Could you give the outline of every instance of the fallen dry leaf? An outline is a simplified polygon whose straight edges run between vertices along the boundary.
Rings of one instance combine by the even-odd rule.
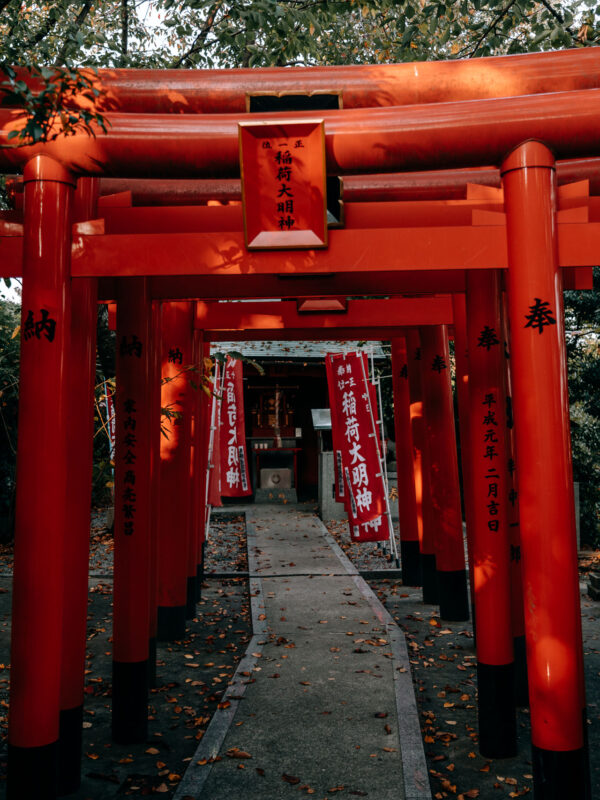
[[[236,747],[233,747],[227,750],[225,755],[230,758],[247,759],[253,758],[248,752]]]

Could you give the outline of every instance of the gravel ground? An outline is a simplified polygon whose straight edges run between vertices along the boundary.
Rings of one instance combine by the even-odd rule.
[[[532,792],[529,712],[526,708],[517,711],[518,754],[515,758],[491,760],[482,758],[478,752],[477,718],[476,657],[471,623],[447,623],[440,620],[437,606],[423,604],[421,590],[403,586],[400,580],[390,579],[369,580],[370,585],[407,636],[417,702],[421,717],[422,730],[433,796],[438,800],[448,797],[487,799],[525,796]],[[582,581],[582,623],[584,642],[592,782],[592,795],[600,798],[600,603],[590,600]],[[351,560],[362,570],[382,568],[389,560],[371,543],[357,544],[349,541],[346,523],[330,522],[327,527]],[[583,553],[580,562],[580,572],[583,581],[589,569],[600,564],[600,553]]]
[[[90,580],[88,615],[88,643],[86,667],[83,778],[81,791],[71,796],[74,800],[111,800],[125,796],[154,796],[171,797],[213,714],[251,636],[251,624],[247,578],[219,580],[206,576],[197,617],[189,623],[186,639],[158,647],[157,688],[151,691],[149,736],[147,742],[136,746],[122,746],[112,743],[110,736],[112,561],[113,539],[104,526],[105,513],[96,511],[92,524],[90,568],[102,576]],[[245,539],[240,519],[231,517],[215,522],[207,551],[208,569],[246,569]],[[10,630],[10,578],[0,578],[0,711],[5,712],[0,717],[0,780],[5,780]],[[0,554],[2,571],[10,569],[13,554],[7,546]]]
[[[336,520],[326,522],[326,527],[336,540],[347,556],[359,570],[369,571],[373,570],[396,569],[395,559],[391,555],[389,543],[382,543],[381,547],[379,543],[369,542],[360,543],[351,540],[349,535],[348,524],[346,520]],[[397,538],[396,549],[400,553],[400,544]]]
[[[210,528],[209,545],[205,552],[205,575],[209,576],[215,573],[240,572],[248,572],[248,566],[244,516],[236,513],[222,511],[213,513]]]
[[[218,578],[218,574],[248,571],[243,516],[226,510],[215,513],[206,552],[206,578],[197,617],[190,623],[186,640],[159,647],[158,687],[152,691],[149,741],[134,747],[117,746],[110,741],[112,537],[105,527],[105,512],[94,513],[91,535],[91,568],[97,575],[90,581],[82,789],[73,800],[111,800],[126,796],[158,796],[171,797],[245,649],[251,633],[247,578]],[[517,758],[492,761],[481,758],[477,749],[475,658],[471,625],[441,623],[435,607],[422,605],[420,591],[405,586],[392,575],[369,582],[400,626],[406,631],[434,798],[483,798],[522,797],[532,792],[528,711],[519,711],[519,754]],[[582,612],[587,678],[590,745],[594,794],[600,798],[600,654],[597,641],[600,634],[600,604],[582,595]],[[0,780],[5,780],[10,628],[10,578],[0,577]],[[360,570],[376,570],[396,567],[391,558],[372,544],[351,544],[345,523],[333,522],[327,527]],[[13,564],[11,547],[0,548],[0,572],[6,576]],[[582,561],[582,573],[600,562],[598,553],[588,553]]]

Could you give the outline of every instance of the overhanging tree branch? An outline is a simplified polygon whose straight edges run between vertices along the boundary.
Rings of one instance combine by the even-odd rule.
[[[563,15],[555,9],[552,6],[547,0],[540,0],[541,4],[545,7],[556,20],[559,21],[572,36],[576,35],[572,28],[569,26],[565,26],[565,20]]]
[[[476,53],[480,46],[494,28],[507,14],[512,7],[518,0],[511,0],[505,8],[499,13],[485,30],[476,42],[469,54],[468,57],[473,57]]]
[[[84,0],[81,10],[75,19],[71,28],[68,32],[62,47],[55,60],[55,66],[59,67],[63,65],[66,59],[69,47],[77,33],[80,29],[91,9],[93,0]]]
[[[217,0],[210,9],[205,22],[202,28],[194,40],[191,47],[178,59],[172,64],[172,68],[178,68],[186,66],[194,66],[191,57],[197,53],[204,46],[206,39],[213,28],[215,23],[216,16],[223,3],[223,0]]]
[[[128,0],[121,0],[121,66],[124,67],[127,61],[129,30],[129,17]]]

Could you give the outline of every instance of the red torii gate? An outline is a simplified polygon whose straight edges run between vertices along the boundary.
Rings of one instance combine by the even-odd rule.
[[[78,319],[84,304],[72,299],[80,276],[93,294],[97,276],[115,277],[125,293],[124,276],[132,276],[130,302],[144,302],[141,319],[149,320],[149,301],[154,291],[164,297],[204,297],[216,291],[215,277],[273,290],[286,274],[302,286],[297,276],[365,272],[376,262],[378,271],[355,285],[374,285],[387,294],[398,273],[406,273],[395,285],[432,286],[433,272],[464,286],[465,270],[506,270],[514,379],[514,401],[520,469],[521,520],[536,796],[589,795],[582,711],[584,703],[565,368],[559,267],[586,267],[597,263],[598,224],[593,220],[594,200],[579,202],[557,213],[554,154],[567,158],[597,155],[600,91],[590,87],[590,51],[569,55],[569,63],[586,65],[562,87],[569,91],[536,97],[482,100],[413,107],[318,112],[325,121],[328,168],[338,174],[422,167],[481,166],[501,162],[504,209],[472,209],[471,224],[399,226],[399,219],[332,232],[327,252],[246,253],[241,234],[217,226],[217,233],[102,233],[101,225],[81,223],[70,242],[74,175],[230,176],[237,172],[237,123],[244,115],[187,116],[109,113],[110,133],[94,140],[78,136],[32,147],[1,151],[0,165],[7,173],[13,166],[24,169],[23,328],[14,602],[13,687],[10,729],[10,796],[53,796],[52,788],[39,782],[40,774],[51,772],[58,735],[56,699],[61,678],[59,643],[62,626],[62,571],[60,546],[66,510],[66,483],[71,454],[65,444],[67,376],[65,366],[73,357],[69,319]],[[9,219],[3,223],[2,249],[7,255],[6,274],[14,275],[21,256],[19,231]],[[11,110],[0,112],[1,141],[20,121]],[[31,604],[30,586],[37,586],[49,600],[43,610]],[[58,455],[51,468],[38,461],[38,444]],[[552,73],[559,61],[540,61],[551,69],[538,86],[556,88]],[[34,624],[43,629],[43,641],[27,642],[26,629]],[[41,646],[49,654],[43,669],[35,667]],[[36,390],[39,381],[54,389],[41,400]],[[373,72],[374,90],[367,93],[374,105],[378,78]],[[559,597],[554,589],[559,579],[564,590]],[[127,269],[119,261],[127,247]],[[285,114],[285,119],[302,119],[302,114]],[[28,495],[35,484],[37,503]]]

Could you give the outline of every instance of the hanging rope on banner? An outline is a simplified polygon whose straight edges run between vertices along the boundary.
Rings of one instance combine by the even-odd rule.
[[[206,473],[205,496],[205,538],[208,542],[212,507],[210,500],[211,476],[213,480],[219,480],[219,476],[214,475],[215,464],[214,459],[214,455],[216,451],[215,443],[217,427],[220,423],[220,398],[222,395],[222,379],[219,362],[215,360],[215,372],[213,384],[213,390],[209,434],[208,453]]]
[[[371,380],[375,390],[375,400],[378,416],[377,422],[379,429],[382,457],[382,468],[386,489],[386,494],[387,512],[389,516],[388,520],[390,547],[390,551],[395,560],[396,566],[399,567],[399,560],[389,502],[389,484],[387,472],[387,450],[385,433],[383,415],[383,409],[380,378],[376,376],[375,369],[374,354],[372,349],[371,370]],[[384,553],[386,549],[384,544]]]
[[[391,553],[397,567],[399,566],[399,559],[396,541],[394,531],[389,500],[389,489],[387,471],[385,448],[385,442],[381,396],[379,380],[375,378],[373,351],[371,349],[371,383],[375,389],[378,420],[375,420],[373,408],[373,403],[369,402],[369,407],[373,431],[376,432],[379,428],[378,445],[378,450],[380,461],[381,476],[384,486],[385,508],[385,514],[388,525],[388,534]],[[366,373],[364,360],[360,359],[361,364],[366,385],[369,386],[369,377]],[[371,400],[373,394],[369,393],[369,400]]]
[[[367,380],[367,384],[372,407],[377,407],[377,394],[375,373],[374,348],[372,345],[367,350],[367,357],[370,363],[370,376]],[[387,547],[384,541],[377,543],[376,548],[381,547],[385,556],[387,556]],[[382,434],[382,430],[379,430],[380,439],[379,441],[382,448],[384,447],[384,439]],[[386,485],[386,496],[388,490]],[[388,534],[391,535],[391,533],[388,529]]]
[[[116,422],[113,395],[106,379],[104,381],[104,394],[106,413],[106,425],[108,433],[110,462],[113,465],[112,470],[114,476],[115,442],[115,436]]]

